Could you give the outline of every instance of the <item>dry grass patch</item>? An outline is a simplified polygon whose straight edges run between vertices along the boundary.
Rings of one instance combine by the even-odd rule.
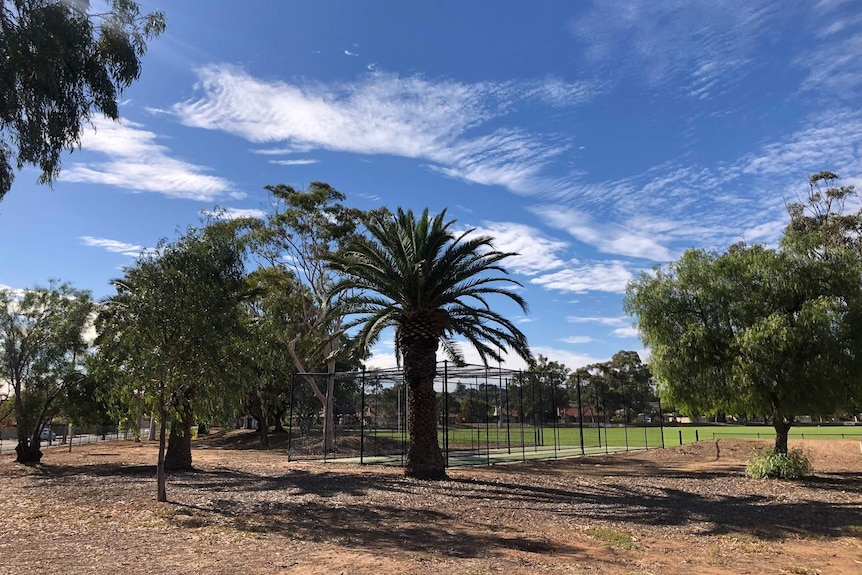
[[[721,439],[721,457],[712,442],[674,449],[484,468],[452,469],[448,481],[427,483],[403,478],[399,469],[287,462],[283,452],[208,446],[194,450],[196,472],[170,474],[167,505],[155,502],[155,445],[112,444],[109,450],[97,445],[72,452],[47,451],[43,465],[31,468],[0,460],[0,575],[75,573],[105,575],[117,573],[302,574],[344,573],[353,575],[469,573],[548,574],[718,573],[785,574],[813,568],[834,575],[858,574],[861,564],[862,462],[856,442],[808,442],[816,476],[797,482],[746,479],[743,466],[754,445]]]

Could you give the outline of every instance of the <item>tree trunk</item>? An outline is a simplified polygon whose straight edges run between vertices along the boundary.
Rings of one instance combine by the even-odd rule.
[[[15,449],[17,455],[16,462],[26,464],[36,464],[40,463],[43,453],[40,448],[40,441],[38,435],[37,437],[22,440],[20,437],[17,445]]]
[[[27,412],[24,407],[23,394],[21,391],[21,385],[15,385],[14,413],[17,421],[17,435],[18,443],[15,449],[17,455],[16,462],[24,464],[39,464],[43,454],[40,448],[40,440],[38,428],[31,438],[28,435],[28,430],[32,430],[35,423],[28,420],[33,416]]]
[[[437,435],[436,394],[433,387],[434,378],[436,373],[436,354],[437,342],[436,338],[418,338],[412,341],[402,343],[402,349],[404,365],[404,375],[408,390],[408,418],[409,446],[405,468],[405,476],[421,479],[438,480],[447,478],[444,459],[439,446]]]
[[[267,417],[266,411],[262,409],[259,411],[258,424],[258,430],[260,438],[261,446],[266,449],[270,448],[269,447],[269,433],[268,435],[269,423]]]
[[[165,468],[168,470],[189,470],[193,469],[192,463],[191,444],[191,433],[192,415],[190,405],[187,404],[183,406],[181,413],[181,420],[171,425],[170,435],[165,460]]]
[[[788,453],[788,434],[792,424],[782,419],[776,418],[773,423],[776,435],[774,449],[775,453]]]
[[[156,440],[157,436],[156,423],[156,414],[154,410],[150,417],[150,423],[149,430],[148,441],[152,441]]]
[[[273,410],[272,417],[274,425],[273,434],[282,434],[287,432],[283,425],[282,421],[286,411],[282,408]]]
[[[166,432],[165,415],[164,410],[160,410],[159,421],[160,419],[159,442],[159,448],[157,464],[157,500],[160,502],[167,502],[166,491],[165,456],[165,438]]]

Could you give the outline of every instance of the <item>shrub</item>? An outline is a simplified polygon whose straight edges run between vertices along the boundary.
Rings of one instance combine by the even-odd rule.
[[[792,449],[785,453],[777,453],[771,450],[754,454],[746,466],[746,474],[750,477],[758,479],[772,478],[789,479],[795,479],[807,476],[813,472],[810,460],[802,450]]]

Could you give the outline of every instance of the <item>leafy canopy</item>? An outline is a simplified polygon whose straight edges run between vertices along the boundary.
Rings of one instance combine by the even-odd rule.
[[[113,282],[117,293],[105,302],[97,321],[99,354],[104,377],[113,377],[115,398],[120,404],[135,405],[141,395],[150,409],[164,409],[169,420],[175,420],[179,415],[176,411],[185,399],[193,397],[195,412],[208,418],[233,412],[241,402],[242,394],[237,388],[240,355],[236,347],[246,334],[247,324],[242,306],[247,294],[241,248],[229,226],[216,223],[203,229],[191,229],[173,244],[162,243],[153,253],[144,254],[134,267],[126,269],[124,277]]]
[[[370,349],[386,328],[396,328],[396,351],[400,354],[406,344],[417,338],[438,339],[450,360],[463,363],[463,355],[453,338],[462,336],[475,348],[484,362],[502,360],[500,349],[510,349],[529,361],[530,357],[525,336],[510,320],[491,308],[487,296],[498,295],[514,302],[523,310],[528,309],[524,299],[509,288],[520,283],[494,272],[507,273],[500,263],[513,254],[494,250],[491,237],[477,235],[470,230],[456,234],[452,229],[455,220],[445,221],[445,210],[432,219],[426,209],[418,219],[410,212],[399,208],[396,214],[374,214],[367,225],[368,235],[356,237],[340,252],[327,258],[329,267],[341,274],[341,278],[329,293],[330,297],[344,294],[340,312],[359,316],[346,324],[346,328],[360,327],[355,340],[362,351]]]
[[[37,166],[41,171],[40,183],[50,183],[59,175],[61,151],[72,150],[79,144],[83,127],[97,113],[116,120],[119,116],[117,100],[120,93],[139,77],[147,40],[160,34],[165,28],[164,15],[160,12],[141,14],[138,4],[131,0],[108,0],[108,12],[88,13],[89,2],[85,0],[4,0],[0,6],[0,200],[8,192],[14,179],[14,168],[20,169],[26,164]]]
[[[628,286],[625,304],[627,313],[637,316],[642,339],[652,352],[650,367],[659,380],[666,399],[692,413],[722,411],[772,417],[774,421],[790,423],[799,414],[826,415],[845,405],[858,387],[859,330],[862,308],[859,270],[852,258],[838,253],[828,261],[752,246],[736,245],[724,254],[692,249],[685,252],[680,260],[650,274],[644,274]]]
[[[0,289],[0,380],[9,384],[18,431],[18,460],[22,462],[38,462],[41,457],[38,436],[45,424],[50,422],[68,390],[82,382],[84,378],[78,366],[88,348],[84,335],[90,321],[93,303],[88,292],[74,289],[68,284],[53,281],[46,287],[38,286],[20,293],[9,289]]]

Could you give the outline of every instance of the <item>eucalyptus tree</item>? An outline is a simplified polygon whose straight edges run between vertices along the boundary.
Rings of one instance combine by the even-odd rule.
[[[557,409],[566,407],[568,403],[568,392],[565,386],[571,370],[562,363],[554,361],[540,354],[529,363],[527,371],[514,375],[514,382],[515,390],[509,393],[516,393],[519,401],[519,416],[537,426],[552,422],[557,416]]]
[[[291,298],[291,317],[286,319],[285,326],[299,324],[300,329],[284,329],[279,338],[293,362],[294,370],[299,373],[320,372],[328,374],[324,388],[314,376],[303,375],[302,379],[309,385],[323,412],[323,430],[324,450],[331,451],[334,447],[334,403],[335,373],[344,339],[333,335],[340,333],[341,317],[331,312],[334,302],[327,298],[328,291],[337,279],[333,269],[325,266],[326,258],[341,248],[361,231],[363,223],[376,211],[367,212],[343,205],[347,196],[325,183],[313,181],[304,192],[283,184],[267,186],[272,200],[272,209],[265,223],[256,233],[255,253],[262,268],[267,269],[273,286],[277,283],[274,279],[278,274]]]
[[[692,249],[685,252],[681,259],[651,273],[646,273],[628,286],[625,304],[628,313],[637,317],[641,337],[651,352],[650,369],[658,380],[662,397],[694,414],[709,412],[744,413],[770,417],[776,432],[775,452],[786,452],[788,432],[797,415],[829,415],[860,393],[859,366],[862,317],[862,287],[857,262],[842,251],[827,260],[806,257],[756,246],[735,245],[724,254]]]
[[[638,352],[621,350],[614,354],[610,360],[588,365],[576,371],[573,382],[577,386],[578,376],[585,382],[592,382],[592,385],[582,387],[582,398],[590,405],[601,405],[608,414],[623,412],[625,421],[629,422],[632,411],[656,399],[652,383],[652,377],[648,367],[642,363]]]
[[[240,353],[246,358],[244,362],[245,376],[249,383],[246,404],[250,412],[259,422],[258,428],[262,446],[269,447],[269,426],[273,425],[276,431],[283,430],[281,420],[289,404],[293,375],[296,371],[293,361],[284,351],[283,341],[292,339],[303,331],[302,313],[303,287],[289,275],[270,268],[261,268],[250,274],[247,279],[250,290],[254,295],[246,301],[248,329],[246,338],[240,342]]]
[[[46,287],[39,286],[20,292],[0,288],[0,377],[8,383],[17,427],[17,461],[21,463],[39,463],[43,454],[40,448],[40,433],[56,413],[68,389],[81,383],[85,377],[81,369],[81,362],[88,348],[85,333],[90,325],[93,305],[89,292],[74,289],[69,284],[53,281]]]
[[[461,336],[476,350],[483,361],[502,361],[501,350],[511,351],[529,361],[531,357],[524,334],[508,319],[490,307],[487,296],[500,296],[513,302],[526,312],[527,305],[523,298],[510,288],[521,285],[507,276],[501,262],[513,254],[494,250],[492,237],[475,234],[472,229],[458,234],[452,230],[455,220],[445,220],[445,210],[432,219],[426,209],[419,218],[399,208],[397,214],[375,214],[367,225],[367,235],[353,237],[344,249],[328,257],[328,267],[341,276],[329,293],[332,298],[341,296],[338,313],[357,316],[345,324],[345,329],[357,328],[354,348],[361,353],[367,352],[386,328],[395,328],[395,350],[403,363],[403,372],[408,391],[408,429],[410,438],[404,475],[426,479],[446,478],[445,465],[437,438],[436,394],[434,388],[437,349],[441,346],[449,359],[462,364],[464,357],[454,337]]]
[[[826,259],[838,252],[848,251],[862,261],[862,210],[859,206],[859,194],[853,185],[841,185],[839,176],[833,172],[823,171],[809,176],[807,194],[798,201],[788,205],[790,220],[781,241],[783,248],[808,257]],[[855,211],[848,211],[848,203],[856,207]]]
[[[191,468],[191,427],[196,418],[204,419],[235,414],[241,406],[245,391],[241,382],[242,357],[237,351],[237,342],[246,336],[243,302],[248,295],[241,245],[228,225],[214,224],[201,229],[190,229],[174,243],[162,242],[153,252],[142,255],[133,267],[127,268],[123,278],[112,281],[117,293],[105,302],[97,319],[99,356],[104,370],[115,380],[114,392],[122,403],[129,404],[142,400],[157,414],[159,423],[158,500],[166,501],[165,468]],[[165,449],[168,425],[170,429],[170,445]]]
[[[97,113],[115,120],[119,118],[118,99],[124,89],[139,77],[147,41],[165,30],[165,20],[162,12],[142,14],[137,2],[130,0],[107,0],[107,11],[89,12],[89,0],[3,0],[0,6],[0,200],[8,192],[14,179],[14,168],[20,169],[26,164],[37,166],[41,172],[40,183],[50,183],[59,173],[61,153],[79,146],[82,129]]]

